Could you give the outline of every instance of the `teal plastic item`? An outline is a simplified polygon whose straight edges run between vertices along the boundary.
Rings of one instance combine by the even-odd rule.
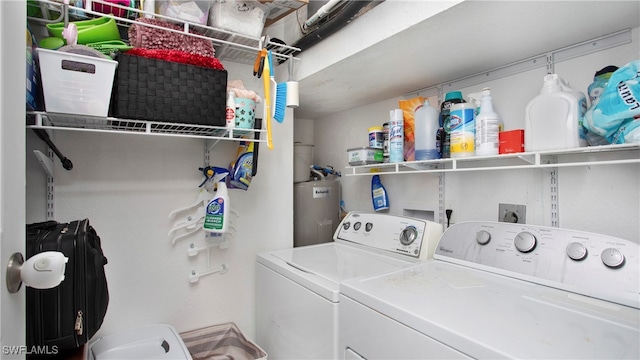
[[[374,211],[383,211],[389,209],[389,199],[385,188],[381,182],[379,175],[374,175],[372,178],[371,188],[372,194],[372,199]]]
[[[107,17],[102,17],[94,19],[73,22],[76,26],[78,31],[77,40],[77,44],[87,44],[113,40],[121,40],[117,25],[114,19]],[[53,24],[47,24],[46,26],[51,35],[63,39],[62,32],[65,28],[64,23],[55,23]]]
[[[462,100],[463,98],[462,93],[459,91],[454,91],[446,93],[445,97],[445,101],[456,100]]]
[[[588,130],[604,137],[612,144],[633,143],[640,143],[640,121],[636,121],[640,116],[640,60],[635,60],[613,72],[600,96],[596,105],[591,107],[584,115],[583,125]]]

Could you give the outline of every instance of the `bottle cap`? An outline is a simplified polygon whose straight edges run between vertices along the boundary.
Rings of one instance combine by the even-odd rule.
[[[446,93],[445,97],[445,101],[451,100],[454,99],[463,99],[462,94],[460,91],[452,91],[454,92],[450,92]]]

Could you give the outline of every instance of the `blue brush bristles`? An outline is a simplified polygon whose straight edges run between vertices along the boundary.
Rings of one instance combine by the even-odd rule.
[[[273,118],[280,123],[284,122],[285,115],[287,95],[287,85],[284,81],[283,83],[278,83],[277,86],[275,100],[275,106]]]

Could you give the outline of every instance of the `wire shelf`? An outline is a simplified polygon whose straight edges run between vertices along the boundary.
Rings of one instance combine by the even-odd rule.
[[[67,6],[70,20],[84,20],[99,17],[106,17],[113,18],[120,28],[128,28],[131,24],[159,28],[153,25],[134,20],[141,17],[152,17],[170,22],[179,25],[183,30],[176,30],[163,27],[159,29],[191,36],[211,41],[215,50],[217,58],[222,61],[226,60],[246,64],[253,64],[258,52],[262,46],[272,50],[272,55],[281,62],[292,58],[299,60],[293,56],[302,50],[298,48],[272,41],[268,36],[261,38],[256,38],[225,30],[173,18],[101,0],[92,0],[91,2],[126,11],[126,17],[119,17],[112,14],[107,14],[71,5]],[[48,20],[29,16],[29,20],[45,23],[56,22],[64,22],[64,5],[59,2],[47,0],[39,0],[40,6],[44,13],[49,14],[53,13],[52,17],[59,15],[56,19]],[[197,30],[198,34],[194,34],[192,30]]]
[[[214,140],[224,140],[258,142],[266,142],[262,139],[254,139],[256,133],[261,134],[266,130],[256,129],[229,129],[221,127],[193,124],[185,124],[107,117],[100,117],[57,113],[35,112],[27,112],[27,128],[80,131],[101,132],[164,136],[195,138]]]

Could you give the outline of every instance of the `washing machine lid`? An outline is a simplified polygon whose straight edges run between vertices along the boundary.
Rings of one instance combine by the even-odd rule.
[[[365,250],[358,247],[338,242],[334,242],[282,250],[258,254],[257,261],[262,264],[333,302],[339,302],[339,287],[342,280],[365,276],[372,276],[393,271],[410,266],[416,262],[381,254],[370,250]]]
[[[342,294],[400,322],[473,358],[633,358],[640,359],[640,310],[635,308],[497,274],[437,260],[430,260],[425,263],[384,275],[344,281],[341,288]]]
[[[169,325],[160,324],[158,325],[150,325],[128,330],[99,338],[90,345],[90,358],[97,360],[133,359],[152,360],[170,359],[175,360],[182,359],[191,360],[192,358],[186,346],[175,329]]]

